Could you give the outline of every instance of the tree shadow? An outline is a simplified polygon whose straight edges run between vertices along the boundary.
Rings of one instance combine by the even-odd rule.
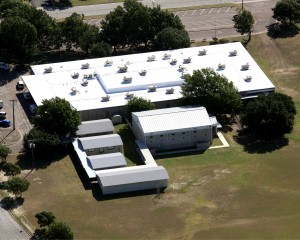
[[[22,205],[23,205],[24,201],[24,198],[22,197],[5,197],[1,200],[1,204],[2,208],[7,209],[5,210],[10,210],[15,209]]]
[[[22,64],[16,64],[12,70],[11,71],[3,72],[1,70],[0,79],[0,87],[3,86],[16,79],[23,75],[29,71],[29,66]]]
[[[238,134],[233,137],[235,141],[239,144],[243,145],[245,151],[249,153],[256,153],[260,154],[274,152],[272,151],[278,150],[288,145],[290,143],[289,142],[288,138],[284,137],[274,138],[264,138],[254,135],[246,134],[241,131]]]
[[[62,159],[67,155],[68,155],[68,150],[63,148],[58,147],[58,148],[53,149],[53,151],[49,154],[36,154],[34,151],[32,156],[32,152],[26,152],[23,154],[18,155],[17,158],[16,164],[20,166],[22,170],[40,169],[44,169],[51,165],[53,163]]]
[[[269,24],[267,35],[272,38],[274,39],[279,38],[290,38],[294,37],[299,34],[300,29],[299,28],[298,26],[294,24],[278,23],[274,23],[270,25]]]

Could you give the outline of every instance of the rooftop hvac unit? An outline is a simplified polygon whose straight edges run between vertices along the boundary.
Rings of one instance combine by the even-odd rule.
[[[186,70],[186,67],[182,65],[179,65],[179,67],[178,71],[182,72]]]
[[[249,68],[249,63],[247,63],[241,66],[241,70],[248,70]]]
[[[166,89],[166,94],[173,94],[174,92],[174,88],[170,88]]]
[[[169,53],[165,53],[163,56],[163,58],[164,60],[169,59],[171,58],[171,54]]]
[[[189,58],[184,58],[183,61],[184,64],[187,64],[191,62],[191,57],[187,57]]]
[[[243,80],[246,82],[251,82],[252,78],[252,77],[248,75],[249,76],[245,76],[247,77]]]
[[[87,86],[88,84],[88,80],[87,79],[83,79],[81,83],[82,86]]]
[[[142,70],[138,73],[142,76],[145,76],[147,72],[147,70]]]
[[[119,66],[118,69],[119,67],[119,72],[122,73],[127,72],[128,68],[127,65],[123,65],[125,66]]]
[[[75,73],[75,71],[72,76],[72,78],[77,79],[79,77],[79,73]]]
[[[218,70],[224,70],[226,66],[227,65],[223,64],[219,63],[218,66]]]
[[[132,81],[132,77],[130,76],[124,76],[123,78],[123,82],[126,83],[131,83]]]
[[[171,65],[176,65],[177,63],[177,59],[172,59],[170,62]]]
[[[114,125],[119,124],[123,123],[122,122],[122,117],[119,115],[114,115],[111,120],[112,120],[112,122]]]
[[[182,72],[182,74],[181,78],[184,78],[189,75],[188,71],[186,70]]]
[[[71,93],[72,95],[76,95],[77,94],[77,90],[76,87],[72,87],[71,89]]]
[[[152,56],[148,56],[148,61],[150,62],[151,61],[155,61],[156,57],[155,55],[150,55]]]
[[[126,98],[130,99],[134,97],[134,93],[127,92],[126,94]]]
[[[104,95],[106,96],[102,96],[102,101],[105,102],[110,100],[110,96],[108,95]]]
[[[53,69],[52,67],[48,67],[44,69],[44,73],[51,73]]]
[[[199,50],[199,55],[202,56],[207,54],[207,50],[205,49],[201,50]]]
[[[234,50],[229,52],[229,56],[236,56],[237,54],[237,50]]]
[[[155,85],[150,85],[148,88],[149,92],[155,92],[157,88],[157,86]]]
[[[88,69],[90,65],[87,61],[86,63],[82,64],[82,69]]]
[[[111,60],[106,60],[104,65],[107,66],[112,66],[113,65],[113,61]]]

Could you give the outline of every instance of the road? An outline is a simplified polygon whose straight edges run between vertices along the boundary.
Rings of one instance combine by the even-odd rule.
[[[19,225],[12,217],[9,213],[9,212],[5,210],[0,207],[0,240],[28,240],[31,238],[30,237]]]

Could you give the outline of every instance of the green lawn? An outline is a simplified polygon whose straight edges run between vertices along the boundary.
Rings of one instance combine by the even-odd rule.
[[[169,186],[159,201],[153,200],[155,192],[116,195],[112,197],[101,196],[98,185],[90,186],[76,160],[68,155],[56,155],[57,161],[40,164],[37,170],[26,177],[31,183],[30,189],[24,194],[25,200],[21,210],[30,222],[37,226],[34,216],[39,211],[52,211],[59,219],[68,223],[73,230],[76,239],[300,239],[299,221],[300,213],[300,176],[299,172],[300,166],[299,156],[300,152],[300,115],[298,113],[293,134],[289,134],[286,139],[250,144],[245,141],[244,145],[238,144],[234,139],[235,132],[223,133],[231,147],[204,151],[202,154],[189,154],[165,157],[156,161],[166,168],[170,176]],[[298,45],[300,37],[271,40],[265,35],[254,36],[248,47],[251,53],[280,90],[293,96],[299,113],[300,109],[299,85],[298,81],[300,74],[298,59],[300,52]],[[130,132],[124,124],[116,127],[125,145],[125,155],[130,165],[139,162],[135,153]],[[277,63],[277,59],[282,60],[282,70]],[[20,158],[20,163],[27,162],[31,160]],[[12,157],[8,161],[15,161]]]

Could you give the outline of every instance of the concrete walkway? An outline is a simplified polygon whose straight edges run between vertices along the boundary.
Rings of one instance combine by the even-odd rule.
[[[219,148],[230,147],[230,146],[226,140],[221,132],[217,132],[217,134],[219,138],[223,145],[217,146],[212,146],[208,149],[214,149]]]

